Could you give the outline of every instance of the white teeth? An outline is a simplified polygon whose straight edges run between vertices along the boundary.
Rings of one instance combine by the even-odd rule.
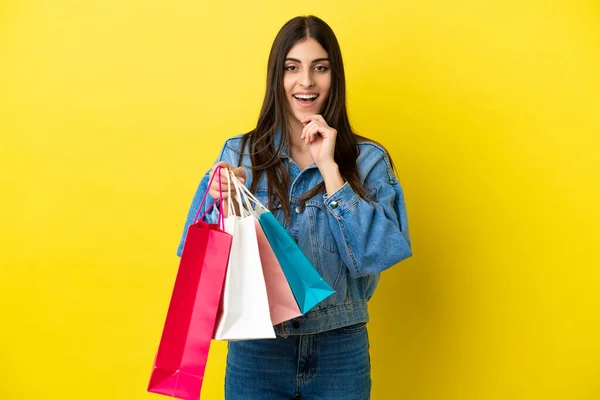
[[[312,100],[317,98],[319,96],[315,94],[306,95],[300,94],[296,95],[293,96],[299,99],[306,100]]]

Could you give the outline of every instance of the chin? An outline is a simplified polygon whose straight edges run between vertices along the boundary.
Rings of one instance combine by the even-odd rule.
[[[292,112],[292,116],[296,119],[300,121],[307,117],[308,116],[319,114],[321,113],[322,109],[318,108],[319,109],[315,108],[314,110],[309,109],[307,110],[301,110],[293,109]]]
[[[306,117],[313,114],[310,112],[309,112],[302,110],[304,111],[296,111],[294,112],[294,116],[297,120],[301,121],[302,120]]]

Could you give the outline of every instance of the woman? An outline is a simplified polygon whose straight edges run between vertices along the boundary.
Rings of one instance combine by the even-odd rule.
[[[340,48],[332,29],[318,17],[295,17],[284,25],[276,37],[269,56],[266,93],[257,126],[249,133],[231,138],[225,144],[214,167],[202,179],[192,203],[179,248],[181,254],[187,228],[194,218],[213,171],[219,165],[231,170],[275,215],[325,279],[337,291],[303,316],[276,326],[277,339],[230,342],[227,360],[225,391],[227,400],[268,399],[362,400],[370,397],[371,380],[368,336],[365,324],[368,320],[367,301],[371,298],[379,280],[380,272],[411,255],[404,201],[401,187],[394,174],[392,164],[384,148],[353,133],[347,116],[344,71]],[[219,204],[215,203],[204,220],[216,223]],[[218,179],[210,188],[212,198],[219,199]],[[222,169],[223,197],[227,197],[226,171]]]

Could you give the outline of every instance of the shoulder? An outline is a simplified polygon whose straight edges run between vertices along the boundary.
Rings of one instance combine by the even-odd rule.
[[[239,152],[240,150],[241,145],[244,134],[239,134],[234,136],[227,139],[224,144],[222,150],[222,152],[226,152],[231,151]]]
[[[371,182],[385,180],[389,183],[394,183],[396,179],[388,152],[381,144],[365,138],[359,138],[358,146],[359,148],[359,155],[357,161],[357,165],[361,179],[367,183],[367,180]]]
[[[368,157],[387,158],[387,150],[380,144],[374,141],[367,139],[361,138],[358,142],[359,149],[360,153],[359,156]]]
[[[237,163],[239,156],[243,153],[241,148],[242,146],[244,134],[238,134],[227,139],[221,149],[218,159],[222,161],[226,161],[232,163]],[[248,147],[247,143],[245,147]]]

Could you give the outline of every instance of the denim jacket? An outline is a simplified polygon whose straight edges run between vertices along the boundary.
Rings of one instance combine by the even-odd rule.
[[[384,149],[372,142],[360,142],[357,163],[360,177],[371,201],[360,198],[347,183],[329,197],[323,191],[301,205],[304,193],[323,181],[321,174],[314,163],[302,171],[284,148],[280,156],[289,173],[289,197],[292,213],[290,222],[286,223],[283,212],[280,206],[271,211],[335,292],[303,316],[275,325],[275,331],[280,336],[317,333],[350,325],[368,321],[367,301],[371,298],[380,278],[380,272],[411,256],[411,250],[403,192]],[[209,181],[209,171],[201,180],[191,204],[177,253],[180,257],[188,228],[193,221]],[[237,166],[240,152],[241,139],[241,134],[226,141],[217,160],[224,161]],[[263,205],[268,206],[267,179],[264,173],[254,194]],[[250,187],[252,182],[251,163],[246,151],[240,164],[246,169],[246,186]],[[203,219],[208,223],[217,223],[218,211],[216,204]],[[213,201],[209,193],[200,216]],[[275,145],[277,149],[280,138],[275,136]]]

